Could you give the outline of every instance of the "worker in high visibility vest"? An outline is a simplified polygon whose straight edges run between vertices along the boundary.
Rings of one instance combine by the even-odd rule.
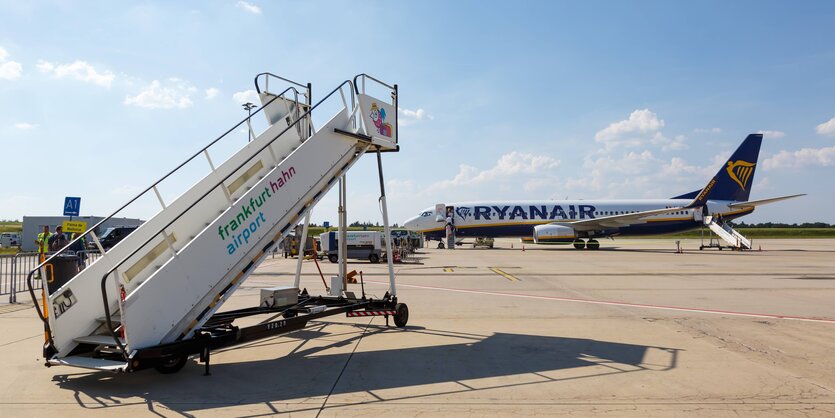
[[[49,225],[44,225],[43,232],[38,234],[36,244],[38,247],[38,253],[43,254],[49,252],[48,241],[52,235],[49,230]]]

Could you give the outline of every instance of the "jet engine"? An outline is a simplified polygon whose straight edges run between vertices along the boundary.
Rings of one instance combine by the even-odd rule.
[[[535,243],[540,244],[573,242],[577,236],[574,229],[566,226],[545,224],[546,225],[538,225],[534,227],[533,239]]]

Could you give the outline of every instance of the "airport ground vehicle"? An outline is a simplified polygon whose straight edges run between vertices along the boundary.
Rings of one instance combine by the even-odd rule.
[[[382,152],[397,152],[397,89],[363,73],[341,84],[312,104],[312,88],[266,72],[254,79],[262,106],[107,217],[111,219],[145,195],[158,198],[160,211],[62,286],[51,286],[54,269],[49,267],[64,251],[51,256],[30,272],[26,283],[45,332],[43,352],[47,366],[65,365],[91,369],[125,372],[154,368],[165,374],[179,371],[192,355],[198,355],[208,368],[211,350],[301,329],[308,321],[332,315],[393,317],[396,326],[405,326],[409,316],[407,306],[398,301],[393,264],[388,262],[389,289],[380,299],[347,291],[347,239],[340,239],[338,275],[332,278],[326,295],[314,295],[299,286],[303,257],[298,258],[293,290],[297,299],[261,306],[220,313],[219,309],[269,253],[303,219],[303,236],[307,236],[311,211],[328,191],[339,185],[339,234],[344,238],[347,231],[345,174],[368,151],[376,155],[387,248],[392,248],[382,167]],[[156,187],[192,161],[210,171],[175,199],[166,203]],[[234,142],[240,150],[218,165],[212,160],[209,147],[224,139],[241,140],[235,133],[263,114],[269,126],[249,142]],[[322,126],[314,127],[312,119],[325,102],[336,105],[337,112]],[[33,279],[36,272],[46,279],[44,306],[38,305]],[[236,318],[265,315],[265,320],[254,326],[235,326]],[[96,245],[100,244],[94,232],[100,221],[75,240],[88,236]],[[273,85],[290,85],[280,93],[269,86]],[[365,93],[367,83],[378,94]]]
[[[477,237],[473,243],[473,248],[484,247],[489,248],[493,248],[494,244],[494,239],[489,237]]]
[[[347,258],[352,259],[366,259],[373,263],[377,263],[381,258],[384,239],[383,233],[376,231],[347,231]],[[339,240],[336,231],[331,231],[320,234],[320,240],[322,247],[322,251],[332,263],[336,263],[338,259],[337,254],[339,246]]]
[[[126,237],[137,229],[137,226],[117,226],[108,228],[99,238],[99,241],[104,249],[110,249]]]

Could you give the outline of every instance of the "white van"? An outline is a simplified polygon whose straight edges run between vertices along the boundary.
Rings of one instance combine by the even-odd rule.
[[[0,247],[7,248],[5,247],[21,246],[21,238],[19,233],[8,232],[0,233]]]
[[[347,248],[348,254],[345,256],[350,259],[366,259],[373,263],[378,263],[382,255],[383,241],[384,233],[375,231],[347,231]],[[331,231],[320,234],[321,250],[327,254],[329,260],[335,264],[338,260],[338,232]]]

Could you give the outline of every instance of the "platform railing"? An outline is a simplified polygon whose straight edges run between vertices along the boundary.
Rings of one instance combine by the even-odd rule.
[[[232,175],[245,166],[256,156],[269,147],[286,132],[294,128],[303,120],[307,119],[313,111],[337,93],[339,93],[345,109],[351,109],[350,118],[356,118],[357,108],[353,85],[350,80],[346,80],[286,127],[263,145],[248,158],[231,171],[207,191],[140,245],[133,251],[112,267],[104,274],[101,280],[101,290],[107,328],[113,337],[116,344],[126,361],[128,357],[128,353],[112,324],[109,300],[107,289],[107,279],[128,260],[153,241],[175,222],[190,211],[194,207],[227,181]],[[349,87],[351,101],[348,102],[343,91],[345,86]],[[171,258],[176,257],[178,251],[174,250]],[[233,202],[230,206],[235,206]]]
[[[298,103],[299,90],[292,86],[287,88],[268,102],[203,147],[178,165],[173,169],[139,193],[109,215],[101,220],[74,239],[60,250],[52,254],[33,268],[27,276],[26,283],[35,309],[39,317],[44,324],[48,339],[51,339],[51,332],[47,318],[38,303],[32,281],[34,274],[55,257],[66,253],[73,244],[89,235],[96,246],[102,253],[106,253],[94,231],[106,222],[117,216],[141,198],[153,192],[157,199],[164,205],[158,186],[191,162],[201,155],[205,156],[211,168],[213,164],[209,152],[210,148],[246,124],[250,123],[251,119],[260,113],[271,104],[280,98],[287,99],[288,95],[292,93],[292,100]],[[299,122],[297,118],[294,124]]]

